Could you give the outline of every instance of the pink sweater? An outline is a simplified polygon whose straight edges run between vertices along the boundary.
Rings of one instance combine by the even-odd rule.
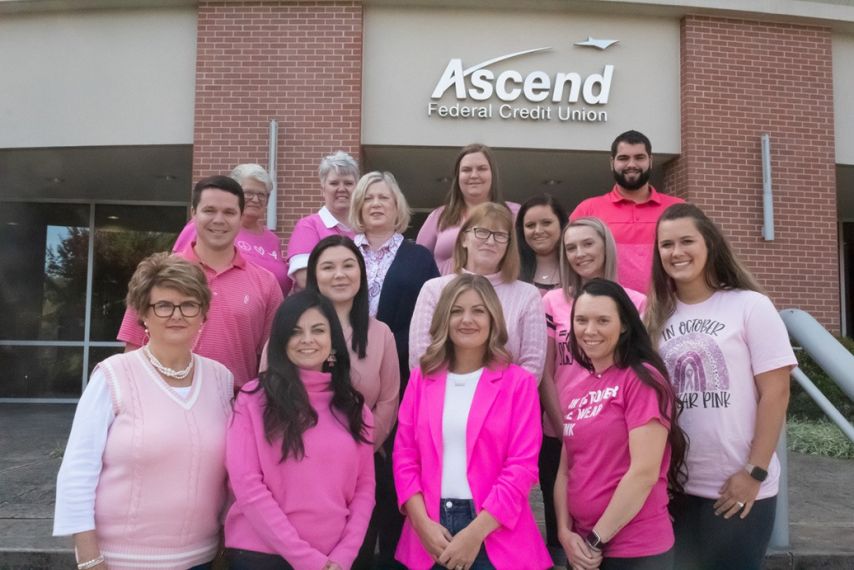
[[[194,355],[195,371],[191,391],[186,400],[177,395],[152,368],[140,350],[115,355],[99,364],[109,387],[116,417],[109,430],[95,502],[96,535],[102,553],[110,570],[149,568],[180,570],[210,561],[215,555],[219,542],[220,516],[226,501],[225,438],[232,394],[231,376],[224,366],[210,359]]]
[[[363,541],[374,503],[373,446],[357,443],[347,429],[333,414],[330,408],[332,393],[328,388],[331,374],[301,370],[300,374],[308,392],[309,399],[318,416],[318,423],[303,434],[305,455],[300,461],[290,457],[281,463],[281,437],[268,444],[263,423],[265,400],[263,390],[251,393],[258,385],[257,381],[249,382],[238,395],[232,422],[228,430],[226,450],[226,464],[235,500],[225,520],[225,543],[227,547],[281,555],[297,570],[321,570],[328,561],[336,562],[345,569],[350,567]],[[364,419],[370,426],[371,414],[365,407]]]
[[[485,275],[492,284],[501,303],[508,333],[507,349],[513,358],[513,363],[517,364],[531,372],[539,379],[543,371],[546,352],[546,322],[540,295],[536,287],[518,280],[508,283],[501,280],[500,274]],[[424,284],[417,300],[410,327],[409,352],[409,365],[412,370],[420,366],[420,360],[430,343],[429,329],[433,314],[443,288],[457,275],[451,274],[432,279]]]

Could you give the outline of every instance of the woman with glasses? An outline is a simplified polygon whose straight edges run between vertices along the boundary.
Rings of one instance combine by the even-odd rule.
[[[58,477],[54,535],[72,535],[79,569],[117,570],[143,568],[179,569],[208,569],[219,545],[220,518],[226,499],[225,440],[231,409],[233,376],[221,363],[191,353],[212,298],[201,268],[168,252],[155,254],[141,262],[129,284],[127,303],[139,316],[151,340],[142,349],[110,357],[96,367],[80,400]]]
[[[246,259],[271,272],[276,278],[286,297],[292,286],[292,282],[288,276],[288,268],[281,254],[281,247],[279,236],[265,227],[267,207],[272,186],[272,179],[263,167],[257,164],[247,163],[238,165],[231,171],[230,176],[242,186],[244,192],[245,204],[241,222],[242,226],[235,240],[235,245]],[[180,252],[192,245],[196,238],[196,224],[191,220],[180,233],[173,247],[173,251]]]
[[[442,206],[432,211],[427,218],[419,231],[416,242],[432,252],[439,270],[444,275],[454,272],[452,260],[456,240],[462,225],[476,206],[490,201],[508,206],[515,216],[519,209],[519,204],[512,202],[505,202],[501,194],[497,166],[491,149],[485,145],[474,143],[462,148],[455,161],[453,181]]]
[[[488,202],[473,209],[461,227],[454,249],[453,274],[436,278],[425,283],[417,300],[410,329],[409,366],[415,369],[430,343],[430,322],[443,288],[458,274],[468,273],[483,275],[492,284],[501,303],[505,322],[509,323],[506,347],[512,358],[512,362],[530,371],[539,379],[543,371],[546,351],[546,325],[539,292],[533,285],[519,280],[519,256],[516,244],[512,212],[504,205]]]

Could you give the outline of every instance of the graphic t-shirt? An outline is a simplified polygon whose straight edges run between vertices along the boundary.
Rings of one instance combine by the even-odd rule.
[[[555,368],[554,379],[556,386],[561,410],[564,410],[568,401],[563,392],[566,386],[574,380],[579,374],[583,376],[589,373],[584,368],[574,363],[568,342],[571,328],[571,321],[572,299],[567,300],[564,290],[559,287],[545,293],[542,302],[546,317],[548,338],[555,343]],[[642,316],[646,306],[646,296],[631,289],[624,289]],[[543,424],[544,434],[553,437],[558,437],[547,418]]]
[[[690,305],[678,302],[675,312],[667,322],[660,339],[660,353],[665,362],[676,393],[684,406],[679,423],[690,439],[687,456],[688,480],[685,486],[685,493],[706,498],[719,498],[722,484],[747,463],[754,434],[758,396],[754,376],[782,367],[792,367],[797,364],[784,324],[770,300],[762,294],[752,291],[716,291],[707,301]],[[769,475],[760,488],[758,499],[775,496],[778,491],[780,465],[775,453],[768,468]]]
[[[576,533],[585,537],[603,514],[622,478],[630,467],[629,431],[656,420],[666,427],[670,425],[661,417],[656,391],[641,381],[631,368],[620,369],[612,366],[601,374],[588,373],[565,388],[565,395],[570,398],[565,410],[563,439],[568,461],[567,500]],[[674,535],[668,511],[667,476],[671,452],[667,444],[662,460],[658,479],[638,514],[604,546],[605,557],[629,557],[650,556],[666,552],[674,545]]]

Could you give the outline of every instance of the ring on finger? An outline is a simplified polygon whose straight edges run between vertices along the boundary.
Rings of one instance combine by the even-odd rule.
[[[745,507],[745,503],[740,501],[737,501],[736,504],[739,508],[739,509],[743,509]]]

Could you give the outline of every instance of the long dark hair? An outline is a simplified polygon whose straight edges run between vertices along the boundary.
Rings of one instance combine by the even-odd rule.
[[[674,281],[665,271],[658,246],[658,236],[661,223],[681,219],[690,219],[703,239],[707,252],[707,258],[704,270],[704,281],[711,291],[724,290],[750,290],[765,293],[750,272],[737,257],[723,232],[698,206],[687,203],[672,204],[663,213],[656,224],[656,241],[653,248],[652,277],[645,316],[648,331],[656,346],[659,342],[664,325],[676,309],[676,287]]]
[[[681,405],[673,390],[665,364],[654,348],[636,308],[622,287],[613,281],[597,278],[585,283],[576,295],[571,314],[574,330],[574,317],[578,298],[583,294],[608,297],[615,302],[623,330],[620,335],[614,354],[614,365],[619,368],[630,367],[642,383],[652,388],[657,396],[660,414],[670,425],[668,440],[671,450],[671,459],[667,477],[669,489],[674,492],[683,492],[683,483],[687,477],[684,461],[688,443],[687,437],[678,424],[678,418],[681,413]],[[575,361],[592,373],[593,369],[591,361],[580,347],[572,329],[569,336],[569,344]]]
[[[516,217],[515,224],[518,248],[521,262],[519,280],[529,283],[534,283],[537,262],[536,254],[525,239],[524,230],[524,218],[528,210],[537,206],[549,206],[557,218],[560,229],[556,246],[555,254],[558,259],[564,229],[568,221],[565,210],[555,198],[549,194],[542,194],[531,198],[522,205]]]
[[[352,349],[360,359],[364,359],[366,355],[367,342],[369,323],[369,308],[368,289],[365,263],[362,254],[352,240],[346,236],[334,235],[321,239],[310,254],[307,267],[306,289],[320,292],[317,282],[317,265],[321,254],[328,248],[339,246],[347,248],[354,254],[360,269],[360,282],[359,289],[354,297],[349,316],[353,331],[351,343]]]
[[[290,456],[300,461],[305,455],[303,434],[318,423],[318,414],[309,401],[307,390],[300,377],[299,370],[287,356],[287,345],[301,316],[310,308],[317,308],[329,322],[332,348],[335,355],[335,366],[324,365],[324,371],[331,372],[331,381],[329,387],[333,394],[330,406],[334,416],[352,435],[356,442],[368,443],[363,416],[364,397],[352,385],[350,379],[350,360],[342,330],[331,302],[317,292],[306,290],[290,296],[280,306],[273,320],[268,353],[268,369],[260,374],[258,391],[262,389],[267,399],[263,415],[265,434],[268,444],[278,437],[282,438],[282,462]]]

